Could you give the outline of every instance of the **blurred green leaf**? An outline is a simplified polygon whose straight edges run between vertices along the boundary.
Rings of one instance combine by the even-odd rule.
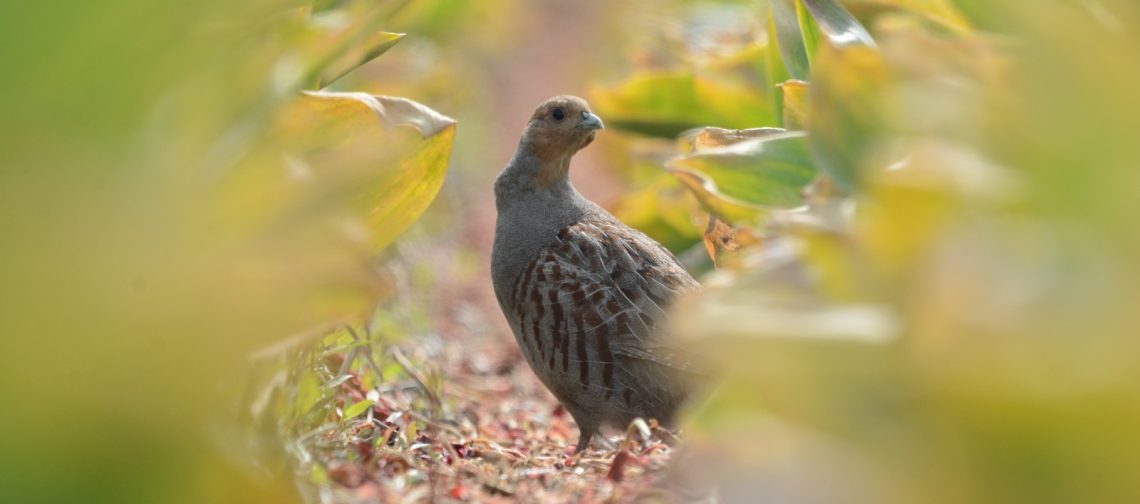
[[[770,14],[775,31],[781,56],[788,74],[794,79],[808,80],[810,73],[809,53],[805,46],[805,38],[801,30],[801,24],[797,14],[797,0],[773,0],[770,5]]]
[[[680,333],[713,341],[685,341],[693,348],[708,349],[708,360],[730,364],[711,404],[699,411],[694,432],[716,440],[699,448],[735,481],[725,486],[757,500],[888,502],[942,501],[947,502],[1133,502],[1140,493],[1135,473],[1140,438],[1131,427],[1140,416],[1135,337],[1138,278],[1135,216],[1138,145],[1134,137],[1140,67],[1128,63],[1140,47],[1140,11],[1131,2],[964,2],[1011,34],[1023,30],[1014,43],[950,27],[959,21],[948,1],[848,1],[853,11],[874,22],[882,47],[824,44],[813,61],[808,122],[810,152],[822,171],[854,191],[820,191],[845,217],[828,221],[794,220],[800,212],[781,212],[765,222],[762,244],[740,269],[725,271],[679,314]],[[1116,69],[1107,80],[1101,69]]]
[[[797,206],[803,202],[800,192],[816,175],[808,154],[805,133],[788,132],[744,141],[721,147],[710,148],[689,156],[677,159],[670,163],[669,170],[691,189],[702,203],[724,220],[731,222],[745,220],[760,214],[765,208]]]
[[[345,420],[353,418],[367,411],[374,403],[374,401],[367,399],[353,404],[344,409],[342,420]]]
[[[885,111],[881,103],[883,93],[891,77],[881,55],[873,48],[862,46],[850,46],[846,48],[825,48],[820,51],[813,82],[809,89],[809,105],[811,112],[808,118],[809,141],[813,158],[822,170],[831,176],[842,189],[849,190],[857,185],[860,168],[870,153],[881,147]]]
[[[836,47],[857,46],[875,47],[875,42],[865,28],[841,5],[835,0],[799,0],[803,3],[831,44]]]
[[[701,230],[694,222],[694,213],[699,208],[685,189],[677,180],[662,173],[658,167],[660,175],[655,181],[641,189],[623,195],[608,207],[612,213],[624,223],[645,233],[659,242],[675,254],[679,254],[698,242],[701,237]]]
[[[374,34],[384,19],[367,9],[372,2],[347,2],[313,20],[301,2],[148,2],[114,0],[61,6],[32,2],[0,8],[0,58],[22,68],[0,84],[0,150],[16,169],[0,169],[0,214],[29,216],[8,227],[0,264],[0,298],[15,316],[0,317],[3,333],[40,334],[37,338],[5,338],[2,343],[0,471],[11,484],[0,490],[4,502],[296,502],[298,489],[280,458],[260,459],[252,446],[281,448],[271,419],[248,429],[243,385],[251,373],[249,353],[279,340],[308,341],[311,327],[333,320],[357,320],[371,308],[384,283],[373,266],[375,248],[384,245],[430,202],[442,179],[455,126],[435,127],[405,102],[377,101],[385,110],[296,93],[317,81],[321,70]],[[67,373],[44,373],[44,365],[23,356],[53,354],[51,367]],[[68,415],[62,410],[83,411],[83,421],[66,427]],[[350,224],[380,214],[374,224]],[[69,401],[58,402],[59,390],[68,390]],[[385,45],[362,45],[363,54]]]
[[[781,54],[781,46],[777,36],[777,30],[774,16],[769,8],[769,14],[767,22],[767,43],[768,57],[765,61],[766,65],[766,87],[769,92],[770,105],[779,126],[783,127],[783,110],[784,102],[783,91],[778,85],[792,78]]]
[[[405,34],[385,32],[376,32],[360,42],[352,44],[350,48],[325,67],[320,74],[317,87],[323,88],[360,66],[374,59],[388,50],[401,40]]]
[[[304,19],[303,29],[292,35],[296,52],[285,53],[286,62],[304,71],[302,86],[317,89],[323,88],[355,69],[385,52],[401,40],[404,34],[379,31],[380,26],[387,20],[384,14],[387,5],[356,0],[324,10],[315,10]]]
[[[683,131],[709,124],[733,128],[742,128],[773,123],[773,116],[764,96],[746,84],[695,75],[688,71],[654,72],[637,73],[621,84],[612,87],[593,89],[590,100],[595,111],[610,125],[616,128],[645,135],[668,138],[674,138]]]
[[[691,191],[703,207],[721,219],[731,223],[744,222],[754,222],[765,213],[764,209],[719,194],[719,190],[714,181],[698,172],[681,169],[671,169],[670,172],[686,187]]]
[[[802,0],[795,0],[796,16],[799,23],[799,28],[803,38],[803,43],[809,64],[812,62],[820,44],[820,35],[818,25],[807,10]]]

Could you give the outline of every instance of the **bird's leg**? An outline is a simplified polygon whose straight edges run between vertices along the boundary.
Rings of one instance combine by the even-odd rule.
[[[576,446],[575,453],[577,455],[584,453],[593,437],[596,430],[592,431],[588,431],[584,428],[580,426],[580,436]]]
[[[580,436],[576,446],[575,455],[583,454],[586,449],[597,432],[599,427],[598,423],[589,420],[587,415],[580,412],[570,411],[571,415],[578,427],[580,432]]]

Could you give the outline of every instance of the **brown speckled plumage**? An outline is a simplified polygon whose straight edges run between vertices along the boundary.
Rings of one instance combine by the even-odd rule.
[[[668,423],[688,391],[681,376],[689,370],[686,360],[660,342],[659,328],[669,305],[677,296],[700,287],[665,248],[645,235],[625,225],[573,189],[566,176],[571,155],[589,143],[601,124],[581,98],[556,96],[539,107],[528,124],[519,148],[495,184],[499,212],[492,262],[493,279],[499,303],[531,368],[571,414],[582,432],[577,451],[583,450],[601,425],[624,425],[636,417],[653,418]]]

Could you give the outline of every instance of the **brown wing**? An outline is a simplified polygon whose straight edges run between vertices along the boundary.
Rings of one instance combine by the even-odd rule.
[[[563,229],[552,243],[538,254],[516,282],[509,303],[518,310],[523,337],[549,368],[572,372],[577,365],[583,383],[590,372],[589,362],[601,362],[600,378],[603,384],[612,384],[612,355],[654,362],[682,370],[691,370],[689,361],[662,343],[656,332],[666,316],[665,309],[681,294],[698,289],[699,285],[660,244],[618,222],[596,219],[580,222]]]

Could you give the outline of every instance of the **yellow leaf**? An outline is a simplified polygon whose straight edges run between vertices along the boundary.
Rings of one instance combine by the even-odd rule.
[[[301,148],[297,155],[311,164],[318,175],[325,174],[340,178],[356,188],[349,204],[351,222],[361,225],[373,250],[382,249],[411,224],[427,207],[437,194],[444,180],[455,132],[455,121],[423,105],[409,99],[354,93],[306,92],[290,108],[284,119],[287,136]],[[411,126],[400,131],[394,129],[401,126]]]
[[[809,115],[808,108],[807,92],[810,86],[809,82],[793,79],[784,82],[778,86],[783,90],[783,124],[786,129],[791,130],[800,130],[805,129]]]
[[[777,128],[755,128],[731,130],[717,127],[706,127],[695,131],[691,139],[686,138],[691,146],[690,150],[692,154],[703,152],[709,149],[728,146],[747,140],[784,133],[785,129]]]

